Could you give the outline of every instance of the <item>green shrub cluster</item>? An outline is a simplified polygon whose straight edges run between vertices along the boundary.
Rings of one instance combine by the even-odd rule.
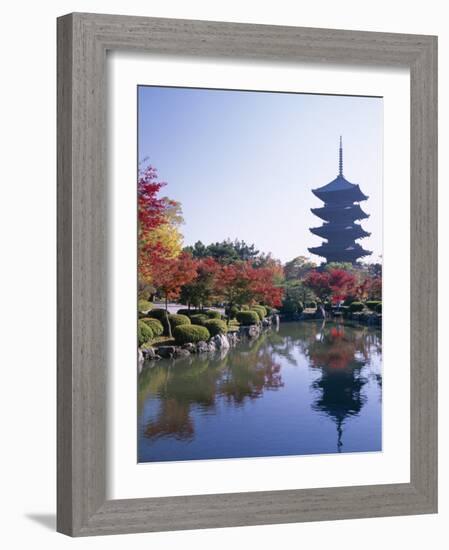
[[[283,300],[282,305],[280,309],[280,313],[287,317],[293,317],[297,315],[301,314],[304,308],[302,302],[298,300],[294,297],[287,295]]]
[[[154,337],[162,336],[164,331],[164,328],[162,324],[159,320],[155,318],[148,317],[143,319],[142,318],[142,322],[146,324],[152,331]]]
[[[157,308],[155,309],[154,309],[149,313],[149,317],[158,319],[158,320],[162,321],[166,319],[166,316],[168,312],[165,309]]]
[[[219,311],[215,310],[207,310],[205,313],[209,319],[221,319],[221,314]]]
[[[230,319],[235,319],[237,314],[240,310],[238,306],[233,305],[227,310],[227,314]]]
[[[177,314],[169,314],[168,317],[170,324],[172,328],[173,329],[178,326],[183,325],[190,325],[191,321],[189,317],[185,315]]]
[[[141,346],[152,338],[153,338],[153,332],[151,328],[143,321],[139,319],[138,324],[137,330],[138,336],[138,342],[139,346]]]
[[[317,303],[314,301],[310,301],[305,304],[305,308],[315,308],[317,307]]]
[[[204,327],[206,327],[212,337],[218,334],[226,334],[227,330],[227,327],[226,322],[220,319],[209,319],[204,322]]]
[[[208,319],[207,315],[203,314],[194,314],[196,315],[192,315],[190,318],[191,323],[195,325],[204,325],[205,321],[209,320]]]
[[[364,304],[372,311],[377,311],[377,308],[381,302],[377,300],[369,300]]]
[[[267,314],[267,316],[270,316],[274,313],[274,309],[270,306],[265,305],[264,307],[265,307]]]
[[[349,306],[349,310],[353,313],[362,311],[364,309],[364,305],[363,303],[358,301],[353,301]]]
[[[188,343],[196,343],[200,341],[206,341],[210,338],[210,334],[207,328],[200,326],[187,324],[185,325],[180,325],[175,327],[173,333],[175,340],[176,344],[181,345]]]
[[[255,311],[258,313],[260,320],[262,320],[266,317],[267,313],[267,311],[265,307],[261,305],[255,305],[250,308],[251,311]]]
[[[179,309],[177,312],[177,314],[189,316],[196,312],[195,310],[189,309]]]
[[[382,302],[379,302],[376,307],[375,311],[380,314],[382,313]]]
[[[138,312],[141,313],[145,313],[151,310],[153,307],[152,303],[146,300],[140,299],[142,300],[138,300]]]
[[[237,313],[236,318],[238,322],[242,325],[251,325],[258,324],[260,320],[260,318],[257,312],[255,311],[241,311]]]

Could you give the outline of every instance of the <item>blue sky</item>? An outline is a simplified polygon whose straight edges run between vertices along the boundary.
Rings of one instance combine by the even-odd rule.
[[[310,190],[326,184],[337,176],[339,136],[343,136],[344,160],[344,176],[353,183],[357,183],[369,198],[361,206],[371,217],[361,223],[373,235],[359,242],[374,253],[365,261],[378,261],[382,251],[382,170],[383,106],[381,98],[178,88],[139,86],[138,91],[138,116],[139,160],[146,158],[157,168],[160,179],[168,183],[163,193],[181,203],[185,222],[181,228],[186,246],[200,240],[206,244],[229,238],[243,239],[284,262],[302,254],[320,262],[320,258],[309,254],[307,247],[320,245],[321,239],[309,233],[309,227],[321,225],[321,220],[310,212],[310,208],[323,205]]]

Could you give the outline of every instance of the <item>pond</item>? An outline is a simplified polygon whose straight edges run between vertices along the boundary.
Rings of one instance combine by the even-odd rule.
[[[338,323],[305,321],[281,324],[278,330],[269,330],[253,341],[242,342],[224,354],[202,354],[173,360],[163,359],[141,372],[138,383],[138,462],[315,454],[380,451],[382,418],[381,331],[374,328]]]

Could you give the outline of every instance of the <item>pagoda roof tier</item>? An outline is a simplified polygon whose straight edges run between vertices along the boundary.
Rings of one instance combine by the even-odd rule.
[[[323,220],[330,222],[343,222],[348,220],[352,220],[350,221],[365,219],[370,216],[364,212],[358,204],[342,206],[326,205],[319,208],[312,208],[311,212]]]
[[[355,239],[364,238],[370,236],[370,233],[365,231],[359,224],[348,223],[343,224],[327,223],[319,227],[309,229],[314,234],[320,237],[327,239],[331,238],[334,236],[341,238]]]
[[[353,262],[362,257],[367,256],[373,253],[364,249],[357,243],[344,247],[340,245],[333,245],[329,243],[324,243],[318,247],[313,247],[308,249],[310,253],[326,258],[327,262],[334,261],[349,261]]]
[[[335,179],[328,184],[319,188],[311,190],[314,194],[314,195],[327,204],[336,204],[344,202],[359,202],[369,199],[360,189],[359,185],[350,183],[341,173]]]

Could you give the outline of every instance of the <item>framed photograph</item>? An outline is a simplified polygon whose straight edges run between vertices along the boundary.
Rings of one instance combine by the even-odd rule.
[[[58,19],[58,531],[77,536],[433,513],[437,508],[437,38],[427,36],[72,13]]]

